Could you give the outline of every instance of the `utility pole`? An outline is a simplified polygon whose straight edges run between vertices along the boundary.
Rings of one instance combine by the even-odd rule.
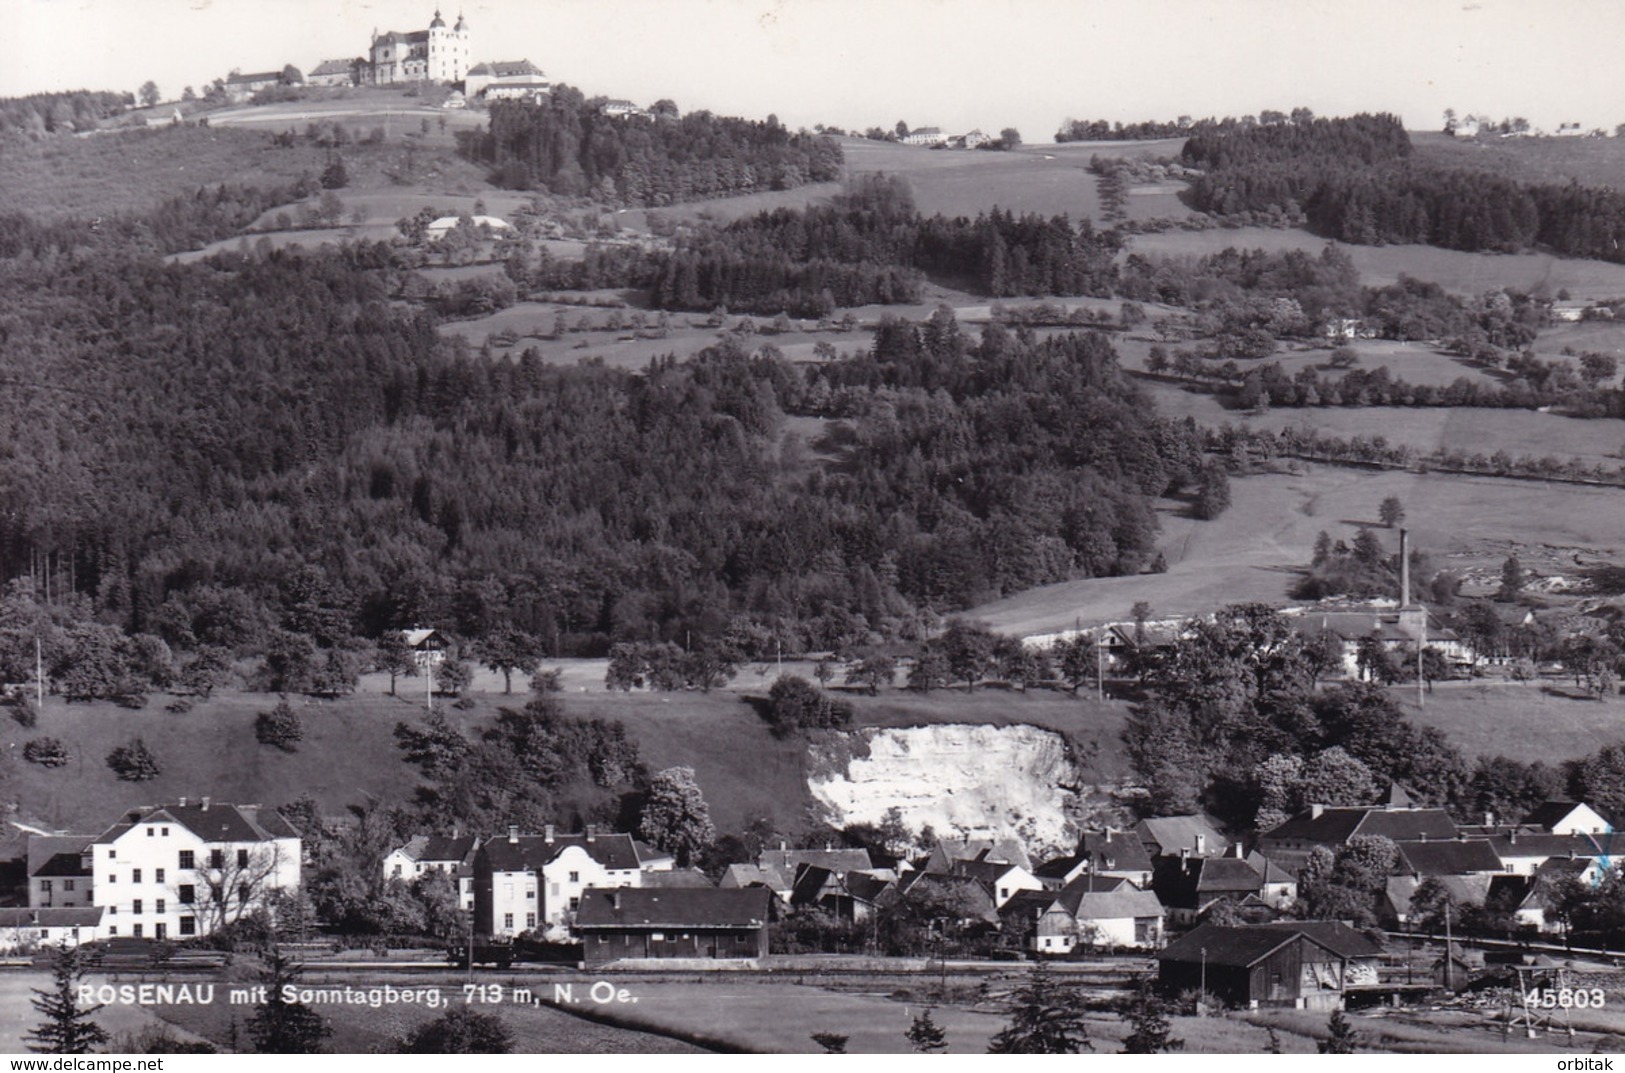
[[[1445,919],[1446,941],[1444,982],[1446,989],[1451,990],[1453,986],[1453,945],[1451,923],[1451,908],[1452,904],[1449,898],[1445,898]]]
[[[1204,1017],[1206,1012],[1205,989],[1205,983],[1207,950],[1204,945],[1200,950],[1201,962],[1198,1007],[1198,1014]]]
[[[1103,649],[1106,628],[1102,627],[1096,638],[1097,666],[1097,699],[1104,702],[1104,694]]]
[[[37,700],[37,709],[43,709],[43,669],[41,640],[36,633],[36,678]]]

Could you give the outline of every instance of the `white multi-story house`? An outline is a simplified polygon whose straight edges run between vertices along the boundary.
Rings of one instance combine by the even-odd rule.
[[[300,884],[301,841],[297,831],[275,811],[252,805],[215,804],[207,796],[197,801],[133,809],[90,844],[93,904],[105,909],[102,931],[106,936],[166,939],[202,935],[267,906],[277,891],[295,892]]]
[[[642,848],[627,834],[600,833],[591,827],[581,834],[557,835],[550,824],[541,835],[519,835],[517,827],[510,827],[507,835],[490,839],[481,846],[474,859],[475,928],[482,934],[510,937],[528,931],[561,931],[571,926],[585,890],[641,887],[643,871],[671,868],[672,857]]]
[[[450,837],[419,835],[389,853],[383,860],[383,873],[386,880],[399,879],[409,883],[435,871],[446,873],[456,882],[461,908],[471,912],[474,908],[474,858],[480,842],[474,836]]]

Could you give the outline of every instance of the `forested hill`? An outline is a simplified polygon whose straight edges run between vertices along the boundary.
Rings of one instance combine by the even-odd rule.
[[[502,624],[536,633],[558,652],[602,652],[613,639],[713,639],[743,620],[795,650],[917,633],[930,613],[1063,577],[1137,570],[1150,559],[1156,524],[1150,497],[1204,480],[1194,429],[1157,419],[1099,335],[1024,341],[995,328],[976,342],[943,313],[926,325],[887,323],[870,352],[809,370],[729,345],[638,372],[471,359],[437,338],[428,320],[385,302],[388,248],[360,246],[341,253],[228,255],[185,267],[110,249],[24,251],[0,262],[0,285],[10,297],[0,328],[8,365],[0,406],[0,567],[85,601],[79,613],[163,637],[174,648],[213,643],[251,654],[288,632],[330,647],[414,623],[433,623],[475,639]],[[787,413],[838,419],[812,444],[786,433]]]
[[[460,134],[460,149],[469,160],[489,166],[495,184],[520,189],[545,189],[554,194],[603,196],[641,205],[662,205],[717,196],[787,189],[807,183],[835,180],[841,174],[842,154],[839,144],[827,136],[788,132],[774,117],[762,122],[716,116],[702,110],[683,116],[614,116],[569,86],[556,86],[545,102],[494,101],[487,130]]]
[[[1523,183],[1482,171],[1423,164],[1412,159],[1409,139],[1396,117],[1364,115],[1341,119],[1204,131],[1186,141],[1183,162],[1206,172],[1192,186],[1193,205],[1207,212],[1279,211],[1323,235],[1358,244],[1417,243],[1470,251],[1514,252],[1538,246],[1562,255],[1625,262],[1625,193],[1577,184]]]

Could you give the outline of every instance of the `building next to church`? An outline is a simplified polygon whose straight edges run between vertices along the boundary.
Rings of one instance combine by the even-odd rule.
[[[449,28],[437,9],[427,29],[419,31],[374,33],[368,57],[370,81],[380,85],[424,81],[447,83],[463,81],[470,67],[469,31],[466,21],[461,14],[454,25]]]

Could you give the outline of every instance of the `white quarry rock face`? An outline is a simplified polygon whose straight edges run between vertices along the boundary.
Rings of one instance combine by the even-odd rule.
[[[869,728],[851,733],[852,756],[843,763],[832,746],[814,746],[808,788],[835,826],[881,822],[890,808],[899,808],[904,825],[917,832],[927,824],[944,837],[1019,837],[1031,853],[1073,845],[1076,835],[1063,807],[1081,779],[1059,734],[1036,727],[950,724],[908,728]]]

